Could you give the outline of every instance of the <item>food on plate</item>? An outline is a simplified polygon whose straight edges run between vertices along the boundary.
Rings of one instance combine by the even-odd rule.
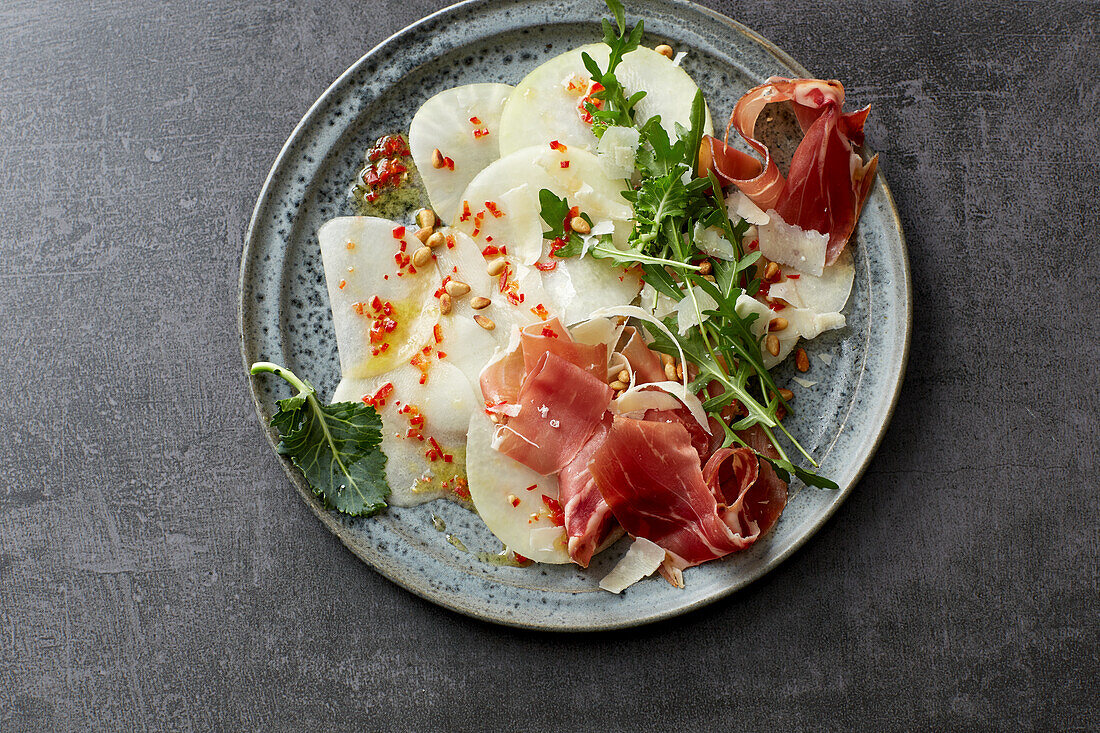
[[[836,81],[773,78],[746,93],[733,109],[725,140],[715,139],[703,95],[666,46],[659,52],[641,46],[643,22],[628,29],[621,4],[608,0],[615,19],[604,24],[604,40],[551,58],[513,86],[487,83],[456,87],[429,98],[412,118],[407,138],[390,134],[373,147],[352,191],[360,214],[368,202],[427,199],[431,206],[400,214],[336,217],[317,231],[343,376],[330,405],[322,405],[310,384],[275,364],[257,363],[252,373],[274,372],[297,389],[271,421],[284,439],[278,448],[300,468],[324,505],[353,516],[444,498],[469,506],[504,547],[509,564],[573,564],[583,568],[626,533],[632,544],[599,586],[615,594],[654,572],[682,588],[686,569],[748,549],[781,520],[792,479],[821,488],[836,488],[784,426],[784,420],[819,418],[794,412],[794,393],[777,383],[769,370],[793,354],[799,373],[811,369],[803,343],[845,325],[844,309],[856,277],[849,244],[878,161],[862,159],[861,145],[867,109],[845,114],[843,87]],[[804,134],[785,173],[755,131],[757,118],[769,103],[791,104]],[[733,128],[756,155],[734,147]]]

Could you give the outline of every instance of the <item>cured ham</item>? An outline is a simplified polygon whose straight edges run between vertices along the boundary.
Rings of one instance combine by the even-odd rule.
[[[582,567],[587,567],[593,554],[615,527],[615,520],[610,508],[597,487],[588,467],[589,462],[605,440],[612,422],[610,416],[606,416],[593,434],[576,455],[559,473],[559,501],[563,507],[568,549],[571,559]]]
[[[607,364],[607,345],[602,343],[592,345],[575,342],[557,318],[551,318],[545,322],[529,326],[521,330],[521,347],[525,372],[530,373],[544,353],[550,352],[575,365],[603,381],[606,374]]]
[[[554,353],[547,350],[524,380],[518,399],[519,413],[498,429],[495,448],[541,474],[547,475],[559,471],[573,459],[603,419],[613,393],[606,383]]]
[[[620,340],[620,346],[619,350],[629,363],[636,383],[650,383],[664,381],[666,377],[663,365],[658,355],[649,348],[638,329],[628,325],[624,330]]]
[[[786,503],[786,486],[767,465],[759,462],[751,448],[722,449],[714,453],[703,468],[684,422],[673,420],[639,420],[616,417],[602,445],[594,452],[588,466],[595,483],[619,523],[634,537],[643,537],[661,546],[669,553],[667,577],[677,578],[681,570],[746,548],[774,524]],[[755,433],[749,440],[758,445]]]
[[[786,223],[808,231],[812,230],[828,236],[825,264],[832,264],[843,250],[854,229],[877,168],[877,154],[865,163],[855,148],[863,144],[863,129],[870,107],[849,113],[843,113],[844,89],[838,81],[774,77],[745,94],[736,105],[727,128],[725,142],[705,136],[700,152],[701,169],[713,168],[723,182],[734,184],[762,210],[773,210]],[[804,136],[793,156],[787,176],[783,177],[766,145],[755,137],[756,121],[766,105],[778,102],[791,102]],[[736,130],[750,147],[762,157],[762,161],[728,145],[731,129]]]

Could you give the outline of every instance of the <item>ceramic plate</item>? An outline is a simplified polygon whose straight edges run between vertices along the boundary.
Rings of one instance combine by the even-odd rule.
[[[842,489],[835,492],[792,485],[792,498],[775,531],[747,551],[685,572],[686,588],[678,591],[659,579],[643,581],[617,596],[598,590],[597,583],[627,549],[626,540],[597,557],[588,571],[572,566],[498,567],[457,549],[433,525],[433,513],[472,551],[497,551],[501,546],[472,512],[440,500],[416,508],[391,509],[373,518],[351,519],[323,509],[294,467],[284,461],[289,478],[320,520],[358,556],[389,579],[435,603],[478,618],[521,627],[560,630],[592,630],[631,626],[673,616],[721,598],[766,573],[803,544],[846,498],[870,460],[892,412],[904,370],[910,325],[910,294],[907,255],[892,199],[881,174],[863,212],[854,243],[856,282],[846,310],[848,328],[819,337],[811,344],[813,388],[796,388],[799,414],[789,426]],[[381,135],[405,130],[420,103],[439,91],[459,84],[489,81],[515,83],[542,61],[583,43],[598,41],[605,7],[595,0],[547,0],[519,3],[508,0],[475,0],[439,11],[393,36],[355,63],[312,106],[281,150],[259,197],[245,242],[240,281],[240,326],[245,366],[260,359],[279,362],[311,380],[327,398],[339,381],[339,366],[316,232],[325,219],[353,213],[346,194],[368,146]],[[674,0],[629,3],[628,18],[644,17],[649,47],[665,42],[688,53],[683,65],[703,90],[718,127],[741,93],[772,75],[809,76],[808,72],[772,44],[732,20],[695,5]],[[255,404],[272,446],[279,440],[266,425],[278,399],[290,395],[283,381],[268,377],[250,381]],[[790,364],[775,372],[780,385],[790,382]],[[829,368],[816,358],[819,353],[833,357]]]

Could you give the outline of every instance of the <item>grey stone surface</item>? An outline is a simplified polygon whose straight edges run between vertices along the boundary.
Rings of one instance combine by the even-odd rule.
[[[389,584],[346,552],[294,495],[252,414],[236,341],[236,283],[243,232],[261,182],[284,139],[315,97],[363,51],[441,4],[421,1],[78,3],[9,0],[0,7],[0,279],[0,363],[8,396],[0,447],[0,730],[371,729],[375,730],[1092,729],[1098,728],[1098,464],[1097,190],[1100,185],[1100,9],[1095,3],[879,2],[706,3],[755,28],[821,76],[844,79],[853,102],[874,104],[868,135],[897,198],[909,241],[917,308],[909,374],[891,429],[861,485],[828,525],[780,569],[726,601],[671,622],[605,635],[548,635],[498,628],[448,613]]]

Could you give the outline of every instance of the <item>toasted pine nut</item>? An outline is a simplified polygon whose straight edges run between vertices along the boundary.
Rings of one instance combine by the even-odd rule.
[[[699,265],[699,273],[704,276],[712,274],[712,264],[710,260],[703,260]]]
[[[500,420],[499,416],[495,413],[490,413],[489,417],[492,423],[498,423],[501,421]]]
[[[471,307],[476,310],[481,310],[491,305],[491,300],[482,296],[473,297],[470,302]]]
[[[619,372],[616,377],[617,381],[627,384],[630,382],[630,373],[624,369]]]
[[[416,214],[416,220],[420,227],[425,228],[434,228],[437,222],[437,218],[435,212],[429,208],[423,208]]]
[[[415,232],[416,238],[423,243],[426,243],[432,233],[432,229],[428,227],[422,227]]]
[[[489,262],[487,266],[487,273],[491,276],[496,276],[501,274],[507,264],[506,260],[502,258],[498,258]]]
[[[664,369],[665,374],[667,379],[671,381],[675,381],[677,377],[676,376],[676,369],[674,363],[666,363]]]
[[[799,347],[796,352],[795,361],[796,368],[801,372],[805,372],[808,371],[810,365],[808,355],[804,348]]]
[[[440,313],[445,315],[451,312],[452,306],[452,300],[450,295],[445,292],[439,296]]]
[[[627,385],[617,380],[612,382],[608,386],[617,392],[625,389]]]
[[[774,356],[778,356],[780,348],[778,337],[773,334],[769,334],[766,339],[766,346],[768,353]]]
[[[444,167],[445,163],[444,156],[438,148],[432,151],[431,157],[431,161],[433,168],[440,169]]]
[[[672,356],[664,353],[660,353],[660,357],[662,364],[666,366],[673,363],[674,361]]]
[[[681,380],[684,378],[683,367],[681,362],[677,362],[675,366],[676,379]]]
[[[452,296],[452,298],[458,298],[463,296],[470,292],[470,286],[462,281],[456,280],[450,280],[445,287],[446,292]]]
[[[778,264],[774,262],[769,262],[765,269],[764,278],[766,281],[773,282],[778,279],[780,272],[780,268]]]
[[[479,314],[474,316],[474,319],[477,324],[486,330],[493,330],[496,326],[495,322],[488,318]]]
[[[655,47],[653,50],[671,60],[674,56],[674,52],[671,46],[666,44],[662,44]]]
[[[428,264],[432,258],[432,250],[426,246],[417,249],[412,256],[412,263],[417,267],[422,267]]]
[[[702,276],[704,280],[705,280],[712,283],[716,282],[716,278],[712,275],[707,274]]]
[[[793,400],[794,394],[791,390],[784,388],[779,388],[779,395],[786,401]]]
[[[782,317],[776,317],[769,322],[769,331],[783,331],[788,327],[789,323],[787,319]]]
[[[574,216],[570,222],[570,228],[575,232],[582,234],[588,234],[591,230],[590,226],[586,220],[580,216]]]
[[[435,249],[445,245],[446,239],[442,232],[435,231],[427,239],[426,243],[430,248]]]

